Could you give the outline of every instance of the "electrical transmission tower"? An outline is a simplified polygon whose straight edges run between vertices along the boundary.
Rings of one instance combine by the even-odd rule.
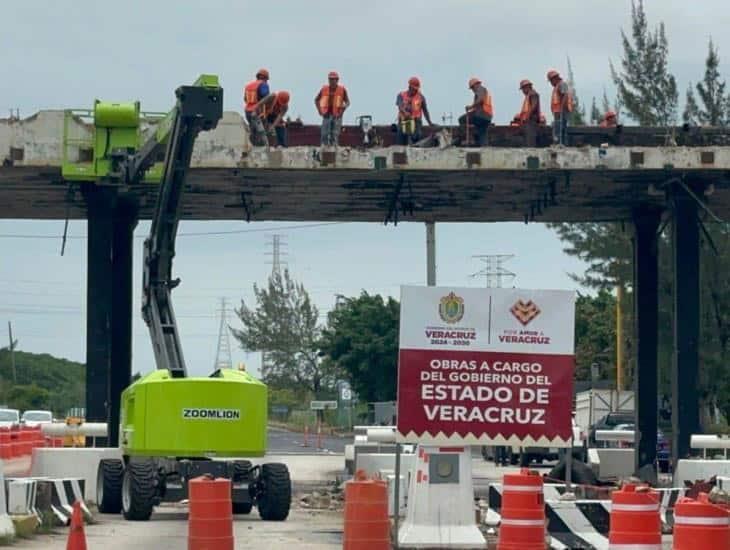
[[[286,266],[287,262],[283,259],[288,253],[283,249],[288,245],[284,241],[285,235],[277,234],[272,234],[267,242],[267,246],[271,246],[271,251],[266,253],[267,256],[271,256],[271,261],[269,262],[272,266],[272,275],[276,273],[280,273],[282,266]]]
[[[229,337],[229,329],[226,320],[227,306],[225,298],[221,298],[220,311],[219,309],[220,318],[220,322],[217,349],[214,370],[223,369],[231,369],[232,367],[231,349]]]
[[[480,270],[472,274],[471,278],[482,277],[486,278],[486,288],[501,288],[505,278],[510,282],[517,276],[512,272],[503,267],[503,264],[515,256],[512,254],[494,254],[492,255],[477,255],[471,256],[487,264]]]

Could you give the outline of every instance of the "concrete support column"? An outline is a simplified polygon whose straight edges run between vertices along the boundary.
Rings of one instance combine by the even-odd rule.
[[[112,353],[112,300],[114,285],[114,276],[112,260],[115,190],[101,187],[89,186],[85,193],[88,211],[87,230],[87,308],[86,331],[86,420],[93,422],[106,422],[108,418],[108,392]]]
[[[427,256],[427,286],[436,286],[436,251],[435,222],[426,222],[426,234]]]
[[[111,348],[112,352],[108,396],[108,422],[109,446],[118,446],[120,406],[121,392],[131,383],[132,369],[132,326],[133,304],[133,236],[137,221],[137,210],[134,205],[120,204],[115,211],[113,233],[112,265],[113,275]]]
[[[636,326],[636,369],[634,378],[635,390],[635,425],[638,433],[635,445],[635,468],[637,472],[642,468],[649,466],[655,468],[657,440],[658,386],[658,365],[657,360],[658,344],[658,232],[661,216],[660,210],[642,207],[634,211],[633,218],[635,231],[633,244],[634,260],[633,268],[634,310]],[[656,470],[651,478],[655,480]]]
[[[674,209],[673,226],[674,298],[674,347],[672,377],[673,398],[672,403],[673,442],[672,449],[674,462],[689,455],[691,434],[700,432],[698,392],[699,358],[700,291],[700,256],[699,223],[697,214],[698,202],[682,187],[676,184],[673,190]]]

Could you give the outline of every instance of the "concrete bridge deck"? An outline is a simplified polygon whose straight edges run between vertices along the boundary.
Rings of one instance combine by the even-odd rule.
[[[549,147],[423,148],[392,146],[375,148],[341,147],[332,149],[303,145],[283,149],[251,148],[245,124],[238,113],[227,112],[216,130],[202,134],[197,141],[183,205],[184,219],[269,221],[420,221],[481,222],[504,221],[603,221],[628,219],[637,205],[665,206],[664,184],[677,178],[702,188],[709,207],[720,216],[730,218],[730,146],[706,144],[724,140],[695,140],[696,146],[585,145],[578,147]],[[0,158],[6,158],[0,170],[0,218],[85,219],[88,211],[82,191],[86,184],[69,186],[61,178],[64,111],[42,111],[26,120],[0,120]],[[156,186],[141,185],[127,191],[139,197],[141,218],[149,218],[155,201]],[[80,144],[91,138],[92,127],[75,119],[69,132]],[[497,142],[510,144],[501,137],[513,129],[497,128]],[[70,159],[79,157],[78,147],[68,153]],[[594,128],[582,133],[584,143],[597,141],[585,138]]]

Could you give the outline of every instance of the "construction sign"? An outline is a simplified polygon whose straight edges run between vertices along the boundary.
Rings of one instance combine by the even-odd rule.
[[[431,444],[518,444],[524,446],[570,446],[574,356],[575,294],[570,291],[402,286],[401,293],[397,434],[398,441]]]

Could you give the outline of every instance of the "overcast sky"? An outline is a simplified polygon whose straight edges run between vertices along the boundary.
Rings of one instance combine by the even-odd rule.
[[[119,100],[140,99],[144,110],[169,110],[175,88],[202,73],[219,74],[225,91],[225,109],[241,111],[241,88],[261,65],[271,70],[271,87],[292,93],[292,113],[313,124],[317,119],[312,99],[331,69],[338,70],[352,100],[348,123],[361,114],[371,114],[379,124],[393,121],[395,96],[412,74],[420,77],[435,122],[445,113],[460,114],[471,98],[466,83],[470,75],[480,76],[493,94],[497,123],[505,123],[520,109],[519,79],[531,78],[546,102],[550,91],[544,75],[549,67],[564,71],[570,55],[579,97],[587,105],[606,88],[612,98],[608,62],[620,63],[620,28],[630,30],[630,0],[567,0],[510,2],[482,0],[321,1],[313,0],[172,2],[26,1],[4,10],[0,49],[3,53],[3,77],[0,81],[0,116],[17,107],[23,117],[45,108],[89,108],[95,98]],[[323,313],[333,306],[335,294],[355,295],[361,289],[398,296],[398,285],[425,283],[425,231],[423,225],[403,223],[396,228],[371,224],[201,223],[181,223],[181,233],[232,231],[220,236],[180,236],[174,272],[184,280],[173,295],[187,362],[192,373],[209,373],[216,355],[218,297],[227,297],[231,304],[251,297],[253,282],[264,283],[269,270],[266,241],[271,232],[285,234],[288,267],[307,286]],[[0,322],[12,321],[22,351],[46,352],[84,362],[85,351],[85,222],[72,223],[65,257],[59,257],[60,238],[21,238],[17,235],[61,235],[63,223],[4,220],[0,222]],[[469,286],[484,283],[468,276],[480,268],[472,254],[515,254],[506,267],[517,273],[516,286],[546,288],[576,288],[567,273],[583,270],[582,264],[564,254],[555,234],[539,224],[441,224],[437,227],[439,284]],[[730,4],[725,0],[682,1],[647,0],[646,7],[651,25],[665,21],[670,49],[670,69],[676,76],[683,96],[688,83],[701,78],[710,35],[720,51],[722,75],[730,65]],[[146,329],[139,314],[141,241],[149,225],[139,224],[135,257],[134,371],[152,370],[153,358]],[[259,357],[243,353],[234,345],[233,359],[257,367]]]

